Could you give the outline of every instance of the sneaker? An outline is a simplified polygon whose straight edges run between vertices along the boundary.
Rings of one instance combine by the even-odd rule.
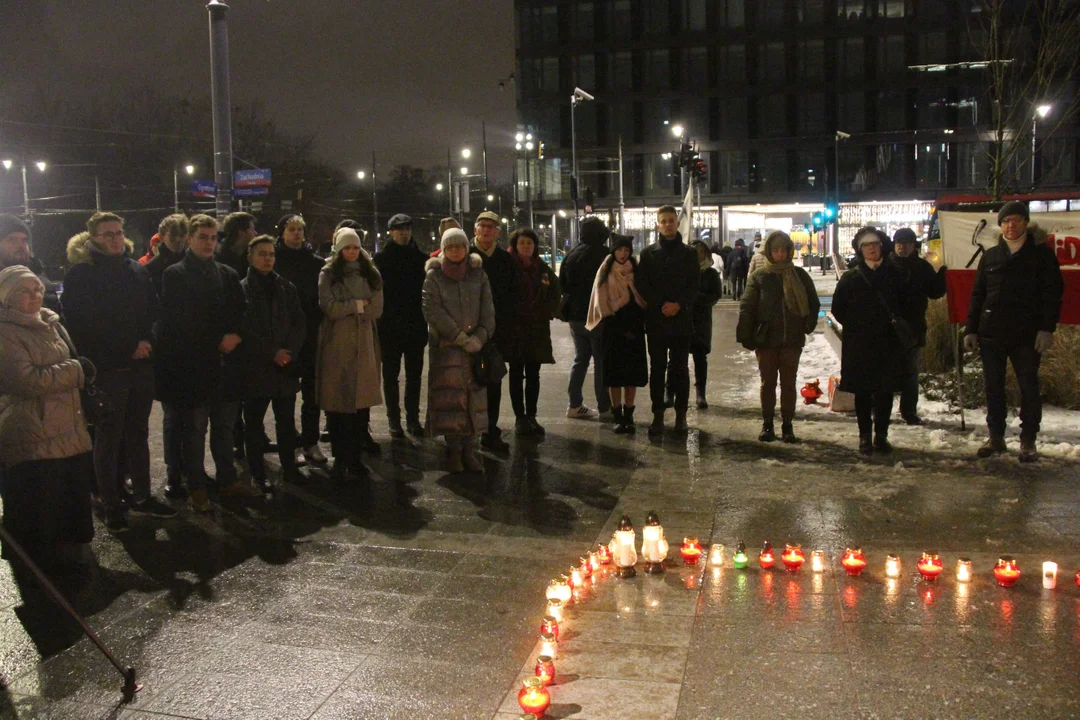
[[[328,461],[326,457],[321,451],[317,444],[302,449],[302,455],[304,460],[309,463],[322,465],[327,463]]]
[[[190,500],[192,511],[199,513],[205,513],[209,512],[211,508],[207,493],[205,489],[199,488],[190,491]]]
[[[484,433],[481,437],[481,447],[486,450],[497,453],[505,453],[509,451],[510,447],[508,443],[501,439],[501,432],[496,430],[496,433]]]
[[[1025,463],[1035,462],[1037,459],[1037,454],[1034,440],[1029,440],[1021,438],[1019,457],[1019,461]]]
[[[983,445],[979,447],[976,454],[978,458],[988,458],[996,454],[1001,454],[1006,452],[1006,445],[1003,437],[991,435]]]
[[[140,502],[134,502],[130,509],[130,513],[134,516],[144,516],[158,518],[171,518],[176,516],[177,512],[175,508],[162,502],[152,496]]]
[[[566,415],[567,418],[583,420],[589,420],[598,418],[598,414],[587,406],[583,404],[575,407],[572,406],[567,408]]]
[[[110,533],[117,534],[128,531],[129,527],[126,514],[123,510],[110,510],[106,512],[104,523],[106,528]]]

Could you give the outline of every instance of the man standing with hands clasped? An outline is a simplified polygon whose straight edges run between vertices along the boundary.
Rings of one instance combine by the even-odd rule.
[[[470,252],[479,255],[490,285],[495,314],[495,337],[488,340],[499,342],[499,327],[507,328],[513,319],[513,303],[512,288],[515,273],[514,264],[509,252],[497,244],[501,229],[499,215],[486,211],[479,214],[474,225],[474,240]],[[502,438],[498,423],[501,401],[501,382],[487,385],[488,429],[481,437],[481,447],[492,452],[506,453],[510,447]]]
[[[1037,459],[1035,442],[1040,426],[1042,411],[1038,374],[1041,356],[1050,349],[1062,306],[1064,280],[1054,251],[1047,243],[1047,234],[1035,225],[1029,226],[1029,208],[1024,202],[1012,201],[1005,204],[997,214],[1001,235],[996,246],[987,249],[980,259],[970,303],[964,345],[969,352],[980,351],[984,367],[989,438],[977,451],[978,457],[985,458],[1005,452],[1006,407],[1005,384],[1007,361],[1011,360],[1021,391],[1020,462],[1031,462]]]

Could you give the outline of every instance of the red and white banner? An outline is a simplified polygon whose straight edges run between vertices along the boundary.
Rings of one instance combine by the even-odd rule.
[[[954,323],[962,323],[966,321],[976,270],[983,251],[996,245],[1000,234],[996,213],[942,211],[939,215],[944,263],[949,269],[946,274],[950,321]],[[1060,322],[1064,324],[1080,324],[1080,212],[1058,212],[1054,213],[1032,213],[1031,221],[1047,232],[1049,244],[1055,251],[1065,279],[1065,291]]]

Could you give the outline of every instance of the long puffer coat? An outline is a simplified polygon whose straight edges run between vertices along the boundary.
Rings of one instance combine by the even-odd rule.
[[[382,404],[381,385],[381,354],[375,322],[383,314],[384,294],[382,289],[374,290],[363,312],[358,312],[354,299],[342,299],[333,292],[341,283],[333,281],[329,264],[322,270],[319,280],[319,301],[323,319],[319,333],[317,353],[316,394],[320,409],[327,412],[350,413]]]
[[[846,271],[838,283],[833,295],[832,312],[842,326],[843,336],[841,364],[841,389],[852,393],[896,391],[904,368],[905,352],[891,324],[888,312],[878,295],[882,296],[895,315],[904,316],[907,304],[904,277],[894,265],[884,261],[876,270],[871,270],[860,258],[856,266]]]
[[[487,429],[487,389],[475,382],[471,367],[471,356],[455,342],[461,332],[472,335],[486,343],[494,334],[496,325],[490,285],[480,255],[472,254],[467,258],[468,268],[460,281],[450,278],[441,269],[441,258],[430,259],[426,265],[427,271],[423,292],[423,311],[429,327],[429,364],[427,430],[429,436],[446,435],[474,435]]]
[[[24,314],[7,308],[0,308],[0,462],[9,467],[27,461],[67,458],[92,451],[92,446],[82,410],[79,390],[85,382],[82,366],[72,356],[62,334],[66,332],[59,323],[59,314],[43,308],[37,316]]]
[[[712,321],[713,309],[721,297],[721,281],[719,273],[712,265],[713,260],[710,253],[708,267],[701,270],[698,291],[693,303],[693,316],[694,333],[691,340],[691,349],[695,351],[704,351],[707,355],[711,349],[712,337]]]

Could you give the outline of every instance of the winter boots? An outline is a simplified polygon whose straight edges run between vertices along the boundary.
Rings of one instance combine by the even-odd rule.
[[[614,432],[617,434],[633,434],[636,430],[633,419],[635,406],[617,406],[613,407],[613,411],[615,418]]]
[[[1019,457],[1019,462],[1026,463],[1035,462],[1037,459],[1037,455],[1035,443],[1034,439],[1028,439],[1021,437]]]
[[[864,455],[871,455],[873,451],[873,446],[871,436],[868,432],[865,434],[860,434],[859,443],[859,452]]]
[[[653,420],[648,429],[648,434],[650,437],[654,437],[662,435],[664,431],[664,412],[653,412]]]
[[[782,442],[787,443],[798,443],[798,438],[794,435],[792,420],[789,419],[782,422],[781,437]]]
[[[675,423],[673,428],[675,432],[688,432],[688,426],[686,418],[686,409],[677,409],[675,415]]]
[[[388,412],[388,419],[389,435],[394,439],[403,439],[406,435],[401,423],[400,412],[396,412],[392,411]]]
[[[774,428],[774,424],[772,419],[763,420],[762,429],[758,438],[760,442],[773,442],[777,439]]]
[[[696,405],[697,409],[702,410],[708,409],[708,403],[705,396],[705,388],[699,384],[696,389]]]
[[[978,458],[988,458],[996,454],[1001,454],[1006,452],[1006,445],[1003,436],[991,435],[983,445],[979,447],[976,454]]]

